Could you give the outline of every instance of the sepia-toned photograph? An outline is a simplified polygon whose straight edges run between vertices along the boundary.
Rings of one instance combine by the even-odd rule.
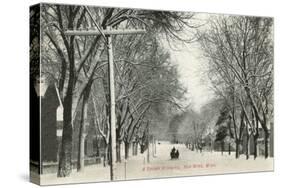
[[[273,171],[274,167],[274,78],[274,20],[270,17],[265,17],[176,11],[150,10],[126,8],[52,4],[41,3],[30,7],[30,116],[33,120],[30,124],[30,178],[32,182],[42,185],[47,185],[145,179],[206,175]]]

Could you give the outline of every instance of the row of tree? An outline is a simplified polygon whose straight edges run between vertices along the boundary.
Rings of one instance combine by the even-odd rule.
[[[106,149],[105,160],[107,160],[110,137],[109,110],[110,106],[109,101],[108,63],[105,42],[101,36],[69,36],[65,35],[65,30],[96,29],[95,24],[104,29],[108,27],[116,29],[141,28],[145,27],[148,33],[144,35],[118,36],[113,37],[116,102],[116,135],[117,161],[121,161],[120,146],[121,142],[125,142],[125,156],[128,157],[129,147],[133,140],[137,140],[148,131],[146,130],[150,123],[153,113],[161,111],[160,108],[173,110],[181,107],[179,104],[185,92],[179,82],[176,67],[172,65],[169,53],[162,47],[160,38],[164,37],[170,41],[188,42],[188,39],[179,34],[190,25],[189,21],[194,15],[186,13],[139,10],[110,8],[86,8],[82,6],[56,5],[42,4],[41,28],[43,32],[41,36],[42,46],[42,74],[48,78],[49,82],[53,82],[57,85],[59,94],[63,105],[63,133],[59,156],[58,177],[69,176],[72,170],[73,123],[79,120],[79,134],[77,170],[81,171],[84,167],[84,143],[88,122],[93,122],[91,126],[95,126],[105,143]]]
[[[249,142],[252,137],[254,141],[254,157],[257,158],[258,139],[262,132],[264,143],[264,154],[266,159],[269,154],[269,145],[270,127],[273,117],[273,22],[272,18],[249,17],[243,16],[212,16],[206,27],[198,32],[198,37],[202,53],[208,62],[206,71],[215,95],[220,102],[220,114],[216,124],[219,127],[217,136],[220,137],[226,134],[233,140],[236,146],[236,158],[239,158],[239,150],[242,140],[242,136],[246,133],[247,137],[246,152],[247,159],[249,156]]]
[[[174,115],[170,122],[169,133],[172,137],[169,137],[173,143],[178,142],[185,143],[187,147],[193,151],[194,150],[198,151],[203,149],[203,147],[205,148],[213,149],[213,144],[210,148],[210,143],[215,141],[216,129],[215,125],[218,117],[219,111],[221,101],[213,99],[201,107],[199,112],[193,110],[188,108],[178,114]]]

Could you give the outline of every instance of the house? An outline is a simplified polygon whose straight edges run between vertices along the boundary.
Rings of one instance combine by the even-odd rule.
[[[261,126],[260,128],[259,126],[259,136],[257,140],[258,144],[257,145],[257,155],[263,155],[265,154],[264,147],[264,131]],[[270,125],[270,127],[268,127],[269,131],[269,137],[268,144],[269,156],[272,157],[274,156],[274,144],[273,146],[274,140],[274,135],[273,122],[271,122]],[[247,136],[246,129],[245,129],[243,134],[242,141],[242,148],[241,153],[246,153],[247,143]],[[254,153],[254,140],[253,135],[250,136],[249,145],[249,151],[250,155],[253,155]]]
[[[46,162],[57,162],[57,157],[59,141],[57,137],[57,127],[63,125],[57,124],[57,110],[60,105],[60,101],[57,89],[55,84],[51,83],[47,83],[46,79],[42,79],[40,86],[41,110],[41,158],[43,163]]]

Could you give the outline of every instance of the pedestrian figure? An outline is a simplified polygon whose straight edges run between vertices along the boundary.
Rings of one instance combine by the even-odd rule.
[[[201,154],[202,152],[203,147],[201,143],[198,144],[198,148],[200,152]]]
[[[179,157],[179,151],[177,149],[175,153],[175,158],[178,159]]]
[[[175,157],[176,150],[175,147],[173,147],[170,153],[171,160],[172,159],[176,158]]]

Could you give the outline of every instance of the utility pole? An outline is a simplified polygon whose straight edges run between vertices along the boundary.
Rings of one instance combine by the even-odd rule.
[[[114,70],[113,54],[112,45],[112,40],[111,35],[106,35],[107,41],[108,59],[109,67],[108,65],[109,82],[110,88],[109,86],[110,100],[110,139],[111,143],[110,146],[111,151],[111,155],[110,160],[111,158],[110,165],[110,178],[111,180],[115,180],[116,165],[115,166],[116,158],[116,127],[115,122],[116,124],[115,109],[115,97]],[[107,28],[108,30],[111,28]]]
[[[114,73],[114,66],[112,40],[112,35],[119,35],[140,34],[144,34],[146,31],[142,29],[129,29],[113,30],[109,27],[106,28],[106,30],[101,29],[95,21],[87,7],[85,7],[86,10],[97,28],[97,30],[69,30],[65,31],[66,36],[67,35],[80,36],[95,36],[100,35],[105,39],[108,53],[108,64],[109,80],[110,108],[110,151],[111,155],[110,160],[110,177],[111,181],[116,180],[116,127],[115,106],[115,94]]]

